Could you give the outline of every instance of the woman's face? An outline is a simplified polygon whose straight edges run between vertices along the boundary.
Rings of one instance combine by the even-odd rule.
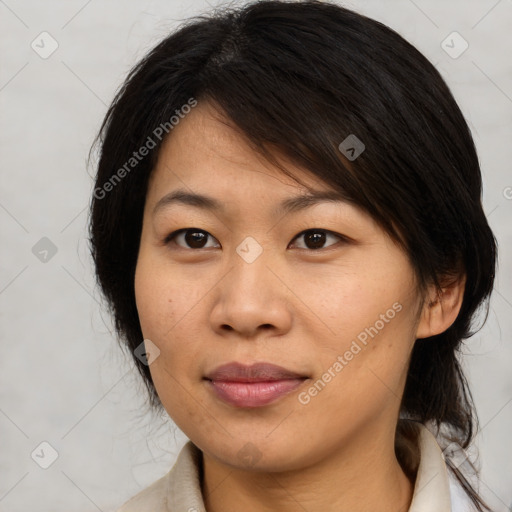
[[[364,440],[393,437],[411,350],[421,325],[421,300],[409,258],[366,213],[343,201],[319,199],[285,210],[282,203],[311,193],[255,154],[233,129],[214,119],[211,105],[201,102],[174,129],[162,148],[148,188],[135,281],[136,300],[144,339],[150,340],[150,361],[150,370],[158,395],[171,418],[204,453],[230,467],[281,470],[303,467]],[[232,361],[247,365],[266,361],[298,374],[299,378],[270,384],[212,382],[205,377],[218,367]],[[303,170],[287,165],[301,181],[319,193],[333,190]],[[178,190],[185,194],[207,196],[219,206],[213,207],[199,200],[169,199]],[[273,389],[289,390],[280,396],[272,394]],[[225,398],[215,390],[227,390]],[[176,230],[189,230],[170,237]]]

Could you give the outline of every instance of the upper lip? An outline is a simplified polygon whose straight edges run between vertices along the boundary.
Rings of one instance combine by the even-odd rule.
[[[247,365],[237,362],[233,362],[221,365],[205,376],[208,379],[214,381],[247,382],[254,382],[271,381],[289,379],[306,378],[306,376],[286,369],[280,366],[265,362],[256,363],[251,365]]]

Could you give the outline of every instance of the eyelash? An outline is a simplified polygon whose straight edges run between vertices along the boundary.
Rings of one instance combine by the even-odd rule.
[[[186,234],[187,232],[202,233],[214,239],[214,237],[206,231],[198,228],[184,228],[173,232],[166,236],[163,243],[168,246],[172,241],[181,249],[197,251],[205,248],[203,247],[200,248],[184,247],[177,244],[174,239],[181,234]],[[350,241],[349,237],[324,229],[316,228],[313,228],[302,231],[293,238],[292,242],[301,237],[313,233],[320,233],[325,234],[328,236],[333,236],[339,239],[342,243],[346,243]],[[302,250],[307,250],[316,252],[328,249],[338,244],[336,243],[316,249],[304,248],[299,248]],[[212,247],[205,247],[208,249]]]

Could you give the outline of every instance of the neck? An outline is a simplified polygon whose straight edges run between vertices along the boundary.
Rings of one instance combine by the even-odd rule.
[[[288,471],[267,471],[263,472],[240,470],[203,454],[203,470],[202,491],[207,512],[233,512],[240,510],[247,512],[295,512],[302,509],[311,512],[350,512],[368,510],[383,512],[405,512],[409,509],[412,499],[414,483],[405,474],[395,456],[394,443],[394,431],[377,436],[359,435],[334,451],[329,453],[329,457],[307,466]]]

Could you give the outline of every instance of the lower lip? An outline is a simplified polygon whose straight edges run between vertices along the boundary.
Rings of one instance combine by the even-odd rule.
[[[210,387],[220,399],[232,405],[239,407],[260,407],[276,401],[295,390],[307,379],[286,379],[284,380],[257,382],[243,382],[207,381]]]

